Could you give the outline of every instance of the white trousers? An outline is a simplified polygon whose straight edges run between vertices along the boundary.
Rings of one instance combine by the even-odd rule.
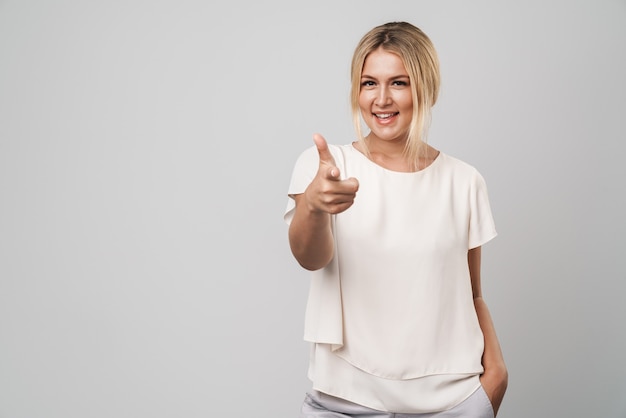
[[[399,413],[393,413],[375,410],[338,398],[317,391],[313,391],[307,394],[303,403],[301,411],[300,418],[350,418],[354,417],[365,418],[494,418],[494,412],[490,401],[481,385],[469,398],[449,410],[432,413],[409,414]]]

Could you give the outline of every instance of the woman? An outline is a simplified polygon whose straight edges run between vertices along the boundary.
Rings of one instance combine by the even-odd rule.
[[[305,321],[305,338],[312,346],[308,375],[314,386],[303,402],[301,417],[390,416],[396,413],[427,417],[495,417],[505,392],[508,378],[506,367],[487,306],[481,296],[480,272],[481,246],[496,236],[484,180],[475,168],[426,144],[425,138],[432,105],[436,102],[439,85],[439,62],[431,40],[421,30],[406,22],[392,22],[374,28],[361,39],[354,53],[351,70],[352,86],[351,101],[358,140],[348,145],[330,146],[321,135],[314,135],[314,145],[300,155],[293,171],[285,219],[289,225],[289,242],[294,256],[303,268],[313,271]],[[360,120],[366,123],[370,133],[363,137]]]

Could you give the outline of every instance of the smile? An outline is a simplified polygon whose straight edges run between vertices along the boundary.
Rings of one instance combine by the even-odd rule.
[[[377,113],[379,114],[374,113],[373,115],[379,119],[388,119],[399,114],[399,112],[394,112],[396,113]]]

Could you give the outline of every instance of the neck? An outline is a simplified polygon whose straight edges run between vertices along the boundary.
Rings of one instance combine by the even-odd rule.
[[[436,149],[422,142],[423,149],[416,161],[406,153],[406,140],[402,141],[386,141],[378,140],[368,135],[365,139],[365,144],[367,148],[367,152],[359,147],[357,148],[366,155],[369,154],[369,158],[374,162],[381,166],[395,171],[410,172],[418,171],[429,166],[435,160],[439,153]]]
[[[371,154],[378,154],[386,156],[388,158],[403,158],[405,155],[405,151],[407,140],[381,140],[375,137],[370,134],[365,139],[365,143],[368,149]]]

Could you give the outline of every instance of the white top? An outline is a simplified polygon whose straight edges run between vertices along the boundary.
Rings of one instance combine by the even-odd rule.
[[[336,255],[328,266],[313,273],[305,319],[304,339],[314,343],[309,373],[315,389],[374,409],[402,413],[422,413],[449,409],[467,398],[479,385],[478,376],[483,370],[481,363],[484,343],[474,306],[467,259],[468,249],[480,246],[496,236],[484,180],[475,168],[442,152],[429,167],[414,173],[394,172],[375,164],[351,145],[337,146],[329,145],[343,179],[354,176],[360,182],[355,202],[346,212],[332,216]],[[288,194],[301,194],[315,176],[319,166],[318,152],[314,146],[303,152],[296,162]],[[290,223],[296,202],[289,198],[284,220]]]

